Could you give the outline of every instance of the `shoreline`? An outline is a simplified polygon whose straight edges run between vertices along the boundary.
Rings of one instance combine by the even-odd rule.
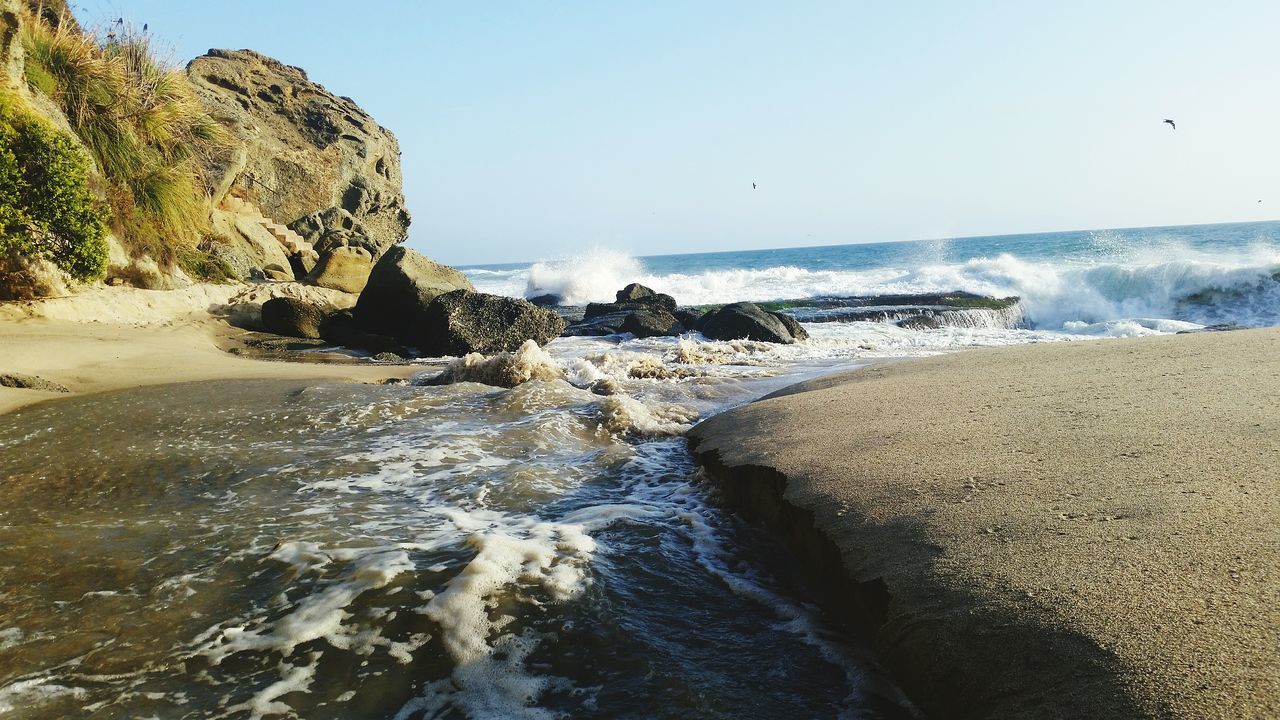
[[[188,291],[156,291],[104,288],[77,296],[38,301],[0,303],[0,373],[31,376],[65,387],[66,392],[0,386],[0,415],[50,400],[138,387],[207,380],[251,379],[328,380],[374,384],[390,379],[404,379],[430,368],[424,365],[333,362],[342,358],[318,353],[307,361],[284,360],[253,352],[234,353],[253,332],[233,326],[217,313],[234,293],[245,290],[244,286],[200,286]]]
[[[1280,329],[978,350],[870,367],[810,381],[710,418],[689,432],[690,448],[733,505],[782,536],[795,553],[822,604],[869,644],[911,699],[930,717],[1271,717],[1280,711],[1280,663],[1276,656],[1280,612],[1274,607],[1280,552],[1273,527],[1280,505],[1274,478],[1280,475]]]

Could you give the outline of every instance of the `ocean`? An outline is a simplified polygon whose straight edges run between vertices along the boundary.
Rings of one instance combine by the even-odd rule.
[[[638,258],[599,249],[570,259],[464,269],[479,290],[521,297],[556,294],[567,306],[609,300],[625,284],[638,281],[689,305],[774,300],[803,322],[812,339],[796,345],[709,341],[693,333],[674,338],[574,337],[522,349],[504,363],[453,364],[460,378],[493,382],[499,373],[513,388],[469,381],[440,386],[239,381],[161,386],[48,403],[0,417],[0,462],[6,521],[0,525],[0,713],[16,717],[645,718],[900,717],[900,702],[866,651],[815,608],[786,554],[769,536],[724,508],[689,456],[682,433],[701,419],[805,378],[874,362],[991,346],[1174,333],[1211,326],[1280,325],[1280,222],[1082,232]],[[951,312],[931,329],[900,327],[891,302],[880,321],[850,321],[847,298],[956,291],[1020,299],[1011,309]],[[454,361],[422,360],[422,378],[433,376]]]

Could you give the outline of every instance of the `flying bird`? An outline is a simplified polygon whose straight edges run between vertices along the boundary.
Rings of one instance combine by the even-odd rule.
[[[757,189],[757,185],[754,181],[752,184],[753,190],[756,189]]]
[[[1164,119],[1163,122],[1168,124],[1172,127],[1171,128],[1176,130],[1176,125],[1174,121],[1170,119]]]

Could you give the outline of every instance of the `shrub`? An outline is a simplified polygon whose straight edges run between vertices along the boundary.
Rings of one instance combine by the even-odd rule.
[[[73,129],[90,152],[109,185],[107,194],[112,222],[122,242],[136,255],[149,255],[166,264],[177,260],[179,248],[194,248],[207,230],[207,189],[200,161],[228,144],[228,134],[202,108],[182,70],[158,57],[149,35],[121,22],[95,34],[87,32],[66,15],[60,22],[52,23],[33,18],[24,25],[23,42],[27,54],[27,85],[51,97],[65,113]]]
[[[89,184],[89,164],[72,140],[36,117],[21,110],[13,98],[0,94],[0,256],[20,255],[46,258],[77,280],[87,280],[102,275],[107,264],[106,223],[105,215]]]

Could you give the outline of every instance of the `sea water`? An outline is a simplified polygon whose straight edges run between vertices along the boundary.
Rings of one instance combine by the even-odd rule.
[[[555,293],[571,304],[608,299],[627,282],[640,281],[687,304],[788,299],[797,315],[823,298],[959,290],[1020,299],[1016,312],[975,311],[937,329],[911,330],[889,322],[805,322],[813,338],[799,345],[710,341],[693,333],[677,338],[563,338],[501,358],[425,361],[423,378],[448,370],[451,385],[353,385],[252,381],[171,385],[60,401],[0,417],[0,716],[137,718],[893,717],[900,704],[866,653],[811,605],[782,548],[720,505],[688,454],[681,434],[699,419],[806,377],[871,361],[1009,344],[1167,333],[1221,324],[1280,324],[1280,223],[1262,223],[642,258],[597,252],[570,259],[466,270],[479,289],[519,296]]]

